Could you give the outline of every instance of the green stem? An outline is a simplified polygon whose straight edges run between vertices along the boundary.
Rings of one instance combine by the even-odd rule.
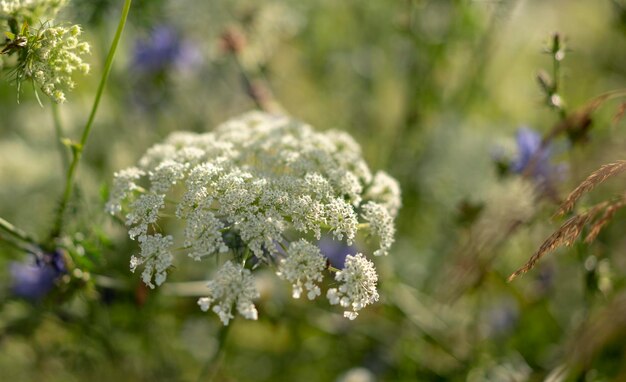
[[[561,74],[561,70],[560,61],[564,58],[560,56],[562,47],[560,38],[558,34],[553,36],[553,42],[551,54],[552,58],[553,66],[553,81],[552,88],[550,92],[548,101],[557,111],[561,119],[564,120],[567,118],[567,113],[564,108],[561,99],[559,104],[555,103],[552,97],[556,96],[559,97],[559,94],[561,82],[560,80]]]
[[[221,364],[224,357],[224,349],[226,340],[229,330],[230,326],[222,326],[219,331],[217,340],[218,342],[218,347],[216,351],[205,363],[198,377],[198,382],[204,381],[206,378],[209,370],[213,369],[211,376],[206,380],[210,381],[214,381],[217,376]]]
[[[243,81],[246,93],[249,97],[254,103],[257,108],[262,111],[267,111],[267,102],[261,97],[258,89],[258,85],[255,86],[250,73],[246,69],[240,59],[239,55],[233,52],[233,58]]]
[[[9,239],[1,234],[0,235],[0,244],[4,243],[8,246],[12,247],[17,250],[21,252],[27,253],[36,254],[36,253],[33,249]]]
[[[67,154],[67,150],[62,140],[64,138],[62,122],[60,116],[58,104],[52,101],[51,106],[53,121],[57,144],[61,158],[63,172],[67,171],[69,164],[69,159]]]
[[[116,279],[111,277],[102,275],[92,274],[91,276],[94,281],[94,284],[97,286],[110,289],[127,291],[132,289],[132,286],[125,280]]]
[[[74,182],[75,172],[82,155],[86,142],[91,131],[97,110],[114,61],[114,56],[127,20],[132,0],[125,0],[125,1],[118,27],[107,56],[103,72],[89,117],[84,129],[79,143],[72,145],[73,158],[68,168],[66,176],[65,188],[56,216],[54,225],[50,235],[50,241],[52,241],[60,235],[63,229],[65,211],[71,197]]]
[[[556,52],[554,52],[553,55],[553,89],[552,93],[556,95],[559,91],[560,79],[560,63],[557,57],[555,56]]]
[[[270,89],[267,81],[259,79],[259,73],[260,71],[258,67],[252,72],[246,68],[241,58],[240,53],[236,51],[232,51],[232,56],[243,81],[244,88],[247,95],[254,103],[257,109],[263,111],[271,113],[279,113],[283,112],[283,108],[276,100]]]
[[[553,89],[551,97],[559,94],[560,86],[560,78],[561,74],[560,67],[560,60],[555,55],[558,53],[553,53]],[[562,120],[565,120],[567,117],[567,113],[564,108],[562,104],[555,105],[553,106],[556,108],[559,115]]]
[[[5,231],[12,236],[24,242],[35,245],[39,245],[38,244],[37,240],[25,232],[16,227],[12,224],[5,220],[0,217],[0,229]]]
[[[341,270],[332,266],[333,265],[329,265],[327,269],[332,272],[340,272]]]

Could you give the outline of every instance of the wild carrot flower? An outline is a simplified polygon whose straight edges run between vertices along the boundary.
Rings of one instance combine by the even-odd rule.
[[[293,298],[299,298],[303,291],[303,287],[308,291],[307,296],[311,301],[322,292],[317,284],[322,281],[323,277],[322,273],[326,267],[326,259],[322,255],[319,248],[303,239],[299,241],[292,242],[287,251],[287,256],[281,259],[277,274],[280,277],[293,283]]]
[[[359,253],[354,256],[347,255],[344,269],[336,273],[335,280],[344,283],[338,288],[332,288],[328,290],[327,296],[331,304],[339,304],[343,307],[352,309],[344,311],[344,316],[352,320],[356,318],[358,314],[357,312],[367,305],[377,301],[379,297],[376,287],[378,279],[373,263]]]
[[[148,150],[136,166],[116,173],[106,211],[115,214],[124,210],[130,237],[140,242],[141,252],[130,261],[132,269],[144,264],[143,279],[150,287],[164,283],[167,270],[174,260],[171,248],[179,248],[196,261],[221,253],[230,258],[209,285],[210,295],[198,302],[205,311],[211,306],[225,324],[232,318],[231,306],[236,305],[239,313],[250,319],[256,319],[256,310],[251,302],[256,296],[252,271],[262,265],[275,266],[278,276],[292,284],[294,299],[305,293],[310,300],[321,294],[321,285],[326,269],[326,257],[313,242],[320,239],[323,233],[350,246],[361,232],[379,246],[373,255],[386,255],[394,239],[395,230],[393,221],[400,205],[399,188],[395,180],[382,172],[372,176],[355,141],[345,133],[334,131],[316,133],[310,126],[283,116],[252,112],[226,122],[210,133],[200,134],[177,132]],[[342,284],[330,297],[331,302],[344,301],[342,305],[351,309],[350,318],[355,318],[356,311],[377,300],[376,284],[377,278],[373,264],[361,254],[346,258],[346,266],[334,279]],[[165,222],[180,221],[185,227],[166,235],[161,229]]]
[[[67,0],[0,0],[0,19],[9,20],[13,19],[19,24],[26,22],[29,24],[33,25],[40,20],[46,21],[54,18],[56,14],[67,2]]]
[[[244,268],[240,265],[227,261],[221,268],[214,279],[207,284],[209,296],[198,299],[198,304],[203,311],[207,311],[212,304],[212,309],[220,318],[224,325],[228,325],[230,319],[234,318],[231,311],[234,304],[239,313],[246,318],[256,320],[258,316],[256,308],[252,302],[252,300],[259,297],[259,293],[256,289],[250,270]]]
[[[79,72],[86,75],[90,68],[89,64],[83,62],[82,56],[90,52],[90,47],[88,43],[79,41],[82,30],[77,24],[69,27],[61,26],[52,26],[45,22],[40,28],[33,30],[26,26],[22,30],[19,35],[13,35],[13,43],[6,48],[6,53],[16,53],[18,58],[16,67],[12,69],[13,76],[19,88],[24,81],[32,81],[46,95],[58,103],[63,103],[66,99],[66,92],[73,89],[75,85],[73,78],[74,73]]]

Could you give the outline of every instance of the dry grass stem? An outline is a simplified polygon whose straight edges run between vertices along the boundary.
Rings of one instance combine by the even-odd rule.
[[[525,265],[520,268],[511,275],[508,279],[509,283],[518,276],[527,272],[532,269],[539,260],[545,255],[553,251],[560,246],[570,246],[580,235],[585,225],[601,212],[607,208],[610,204],[606,201],[593,207],[588,211],[584,213],[576,215],[569,219],[555,232],[547,239],[544,242],[528,261]]]
[[[615,126],[626,114],[626,102],[622,102],[619,106],[617,111],[613,118],[612,122]]]
[[[622,196],[621,198],[615,201],[610,203],[606,208],[602,217],[596,221],[590,226],[589,231],[585,239],[585,243],[590,243],[594,241],[597,237],[600,232],[604,227],[613,217],[616,212],[623,207],[626,206],[626,196]]]
[[[576,189],[571,192],[561,206],[556,215],[563,215],[572,209],[577,201],[585,194],[607,179],[620,173],[626,170],[626,162],[624,159],[619,161],[601,166],[598,170],[594,172],[583,181]]]
[[[591,122],[591,115],[605,102],[612,99],[625,96],[626,94],[626,89],[620,89],[620,90],[608,92],[600,95],[590,100],[589,102],[570,114],[565,118],[559,121],[544,138],[542,142],[542,148],[547,147],[551,140],[568,131],[574,131],[586,127],[588,127]]]

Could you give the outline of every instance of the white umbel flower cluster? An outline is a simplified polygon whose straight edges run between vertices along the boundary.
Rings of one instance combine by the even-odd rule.
[[[138,265],[144,265],[144,270],[142,273],[142,279],[147,286],[154,288],[152,281],[153,275],[157,286],[165,282],[167,269],[171,266],[173,257],[170,251],[170,249],[173,244],[173,237],[168,235],[164,237],[160,234],[140,236],[139,240],[141,249],[141,257],[131,256],[130,269],[134,272]]]
[[[362,214],[364,219],[369,222],[370,228],[370,232],[375,236],[379,238],[380,244],[380,248],[374,252],[374,256],[387,255],[390,248],[393,243],[393,239],[395,234],[395,225],[389,211],[384,205],[369,201],[362,206]]]
[[[90,66],[82,60],[81,56],[90,53],[90,45],[86,42],[81,42],[79,38],[82,32],[78,25],[67,27],[61,26],[49,27],[44,24],[36,33],[28,37],[28,41],[25,47],[26,53],[26,58],[20,61],[16,73],[18,81],[31,80],[40,88],[43,93],[58,103],[63,103],[66,99],[66,92],[73,89],[76,85],[72,77],[76,71],[86,75],[90,71]]]
[[[368,190],[367,190],[365,198],[376,202],[383,205],[389,212],[392,217],[396,216],[401,206],[401,193],[399,185],[397,181],[386,173],[382,171],[377,172],[374,177],[374,178]]]
[[[326,259],[321,253],[319,248],[303,239],[290,244],[285,258],[281,259],[277,274],[281,278],[293,283],[293,298],[298,299],[301,295],[303,291],[303,287],[308,291],[307,294],[308,299],[312,300],[321,294],[320,287],[316,284],[323,280],[323,272],[326,267]]]
[[[228,261],[221,267],[214,280],[210,281],[207,286],[209,290],[208,296],[199,299],[198,304],[203,311],[207,311],[213,304],[212,310],[217,314],[224,325],[228,325],[229,321],[234,318],[231,307],[236,306],[238,312],[247,319],[256,320],[258,317],[258,313],[252,300],[259,298],[259,293],[256,288],[250,271],[237,264]]]
[[[310,126],[286,117],[257,112],[250,112],[221,125],[214,132],[202,134],[183,132],[172,133],[165,141],[150,148],[136,166],[116,173],[106,210],[114,215],[123,211],[130,237],[144,243],[150,237],[158,235],[160,242],[171,236],[175,245],[196,261],[222,252],[244,266],[238,272],[253,280],[246,268],[277,265],[277,275],[293,285],[293,298],[299,298],[305,291],[309,300],[321,295],[321,284],[326,268],[326,258],[312,242],[326,233],[351,245],[357,237],[374,238],[379,245],[373,254],[385,256],[394,240],[394,220],[400,205],[399,187],[394,179],[382,172],[372,175],[361,154],[359,145],[347,134],[336,131],[317,133]],[[152,277],[158,286],[167,275],[161,268],[172,259],[163,246],[141,246],[141,254],[133,259],[155,259],[156,263],[134,260],[133,265],[150,264],[144,273],[144,281],[152,287]],[[227,307],[240,299],[225,287],[199,302],[207,309],[210,304],[225,324],[232,316]],[[356,311],[376,299],[352,295],[353,286],[341,289]],[[209,285],[212,291],[235,276],[222,277],[222,272],[234,272],[232,263],[218,272],[216,280]],[[374,275],[363,278],[364,289],[376,291],[376,277],[372,264],[371,271]],[[256,310],[240,308],[237,301],[239,312],[249,318],[256,317]],[[171,230],[169,236],[162,237],[162,227],[172,227],[182,223],[181,229]],[[344,277],[336,280],[349,283],[351,279]]]
[[[36,21],[41,18],[47,20],[54,17],[61,7],[62,8],[67,2],[67,0],[0,0],[0,18],[7,19],[13,18],[20,22],[25,21],[32,25]]]
[[[73,76],[77,73],[88,74],[90,66],[82,60],[82,56],[90,52],[90,47],[88,43],[80,41],[81,30],[80,26],[55,25],[54,18],[59,10],[66,4],[68,0],[0,0],[0,28],[4,33],[5,37],[4,44],[0,43],[3,55],[16,55],[17,59],[11,69],[11,78],[17,83],[18,93],[24,81],[31,81],[46,95],[57,103],[65,103],[67,91],[71,90],[76,86]]]
[[[136,183],[146,173],[134,167],[133,167],[114,173],[114,181],[111,194],[105,208],[108,213],[113,214],[121,212],[121,201],[125,199],[129,194],[139,188]]]
[[[373,263],[367,259],[361,254],[356,254],[355,256],[347,255],[344,269],[336,273],[335,280],[343,284],[338,288],[332,288],[328,290],[327,296],[331,304],[335,305],[339,304],[343,307],[352,309],[344,312],[344,316],[352,320],[356,318],[358,314],[357,312],[366,306],[377,301],[379,297],[376,287],[378,279]]]

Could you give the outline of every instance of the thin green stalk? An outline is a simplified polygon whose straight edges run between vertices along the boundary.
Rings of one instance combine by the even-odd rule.
[[[64,134],[63,131],[63,127],[59,111],[58,103],[51,102],[51,107],[54,127],[57,144],[59,151],[61,159],[62,167],[63,172],[67,171],[69,164],[69,158],[67,154],[67,149],[63,143]]]
[[[65,188],[56,216],[54,225],[50,235],[50,242],[60,235],[63,229],[65,211],[70,200],[74,183],[75,171],[80,160],[87,140],[92,128],[96,113],[113,64],[115,53],[127,20],[132,0],[125,0],[125,1],[118,27],[107,56],[103,72],[89,117],[82,134],[80,142],[71,146],[73,157],[67,171],[66,177]]]
[[[558,33],[553,36],[551,54],[553,65],[553,69],[552,88],[548,96],[549,96],[548,103],[556,109],[561,119],[565,120],[568,115],[561,101],[556,104],[552,97],[559,97],[559,95],[561,84],[561,68],[560,63],[563,57],[561,36]]]
[[[282,107],[276,100],[270,89],[267,81],[259,79],[259,69],[257,68],[252,72],[246,68],[241,59],[240,53],[234,49],[231,53],[237,68],[240,73],[246,93],[254,103],[257,109],[271,113],[279,113],[283,111]]]
[[[218,343],[218,347],[216,351],[205,363],[198,377],[198,382],[206,380],[210,381],[214,381],[218,374],[221,363],[224,357],[224,350],[225,344],[229,330],[230,326],[222,326],[219,330],[217,338]],[[213,370],[211,375],[206,379],[207,375],[211,369]]]
[[[18,250],[18,251],[28,253],[34,254],[36,253],[33,249],[28,247],[24,245],[9,239],[1,234],[0,235],[0,243],[4,243],[8,246]]]
[[[255,86],[250,73],[246,69],[240,59],[238,53],[233,52],[232,56],[233,56],[235,63],[243,81],[246,93],[254,103],[258,110],[267,111],[267,104],[266,100],[261,97],[259,93],[258,86],[259,85]]]
[[[555,55],[559,53],[553,53],[553,88],[552,93],[550,97],[554,96],[558,96],[558,93],[560,89],[560,78],[561,74],[560,67],[560,59]],[[565,120],[567,117],[567,113],[564,108],[562,104],[553,104],[556,109],[559,115],[562,120]]]
[[[558,57],[556,57],[556,54],[558,54],[558,50],[557,52],[553,52],[552,56],[553,66],[553,94],[557,94],[559,92],[560,78],[560,61]]]
[[[16,227],[12,224],[5,220],[0,217],[0,229],[5,231],[12,236],[24,242],[35,245],[39,245],[38,244],[37,240],[25,232]]]

